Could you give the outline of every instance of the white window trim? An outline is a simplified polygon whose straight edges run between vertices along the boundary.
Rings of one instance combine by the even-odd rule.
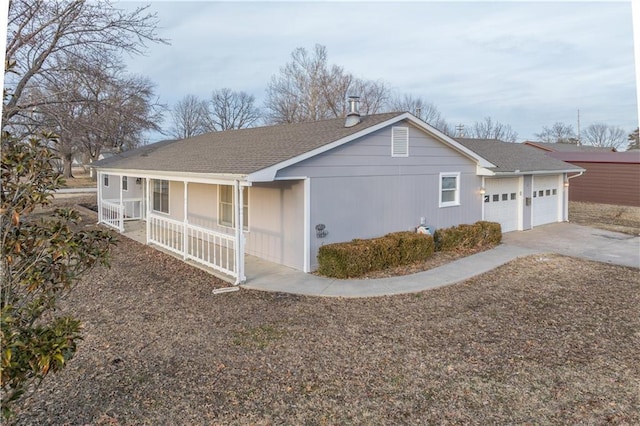
[[[170,209],[171,203],[170,196],[171,198],[171,193],[170,189],[171,183],[168,179],[153,179],[151,187],[150,207],[153,212],[163,215],[170,215]],[[167,182],[167,210],[168,211],[164,212],[160,210],[156,210],[154,205],[155,189],[155,182],[158,181],[163,181],[163,180]]]
[[[406,127],[392,126],[391,149],[391,157],[409,157],[409,129],[410,128]],[[404,145],[404,152],[398,153],[396,149],[396,137],[400,138],[401,136],[402,138],[406,137],[406,140],[399,140],[400,143],[401,141]]]
[[[232,222],[222,222],[221,207],[222,202],[221,199],[221,190],[223,186],[230,186],[233,190],[233,185],[218,185],[218,213],[217,222],[219,226],[231,229],[235,229],[235,214],[233,214],[234,210],[234,198],[232,193],[231,207],[232,207]],[[250,187],[246,186],[241,187],[243,191],[246,189],[246,192],[243,197],[243,209],[245,204],[247,208],[245,212],[247,213],[243,212],[243,219],[246,220],[247,225],[243,227],[243,231],[248,232],[250,228],[249,215],[250,208],[249,203],[249,188]]]
[[[128,187],[129,185],[128,181],[128,177],[127,176],[123,176],[121,177],[122,181],[122,187],[124,192],[128,192],[129,191]],[[125,186],[125,181],[126,183],[126,189]]]
[[[106,189],[107,188],[109,187],[110,177],[109,179],[109,174],[103,174],[103,185]]]
[[[447,172],[445,173],[440,173],[438,185],[439,185],[438,191],[439,205],[440,208],[446,207],[459,206],[460,204],[460,172]],[[442,194],[443,190],[442,186],[443,178],[447,177],[455,177],[456,179],[455,199],[453,201],[443,202],[442,199]]]

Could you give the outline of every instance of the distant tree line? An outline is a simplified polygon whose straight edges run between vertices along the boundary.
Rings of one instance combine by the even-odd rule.
[[[573,126],[561,122],[557,122],[550,126],[544,126],[541,132],[534,135],[542,142],[573,144],[580,144],[605,148],[614,148],[617,150],[623,149],[628,142],[627,149],[632,149],[638,146],[637,138],[638,130],[628,135],[621,127],[599,123],[592,124],[587,127],[578,135],[574,130]]]
[[[326,46],[316,45],[311,53],[301,46],[292,52],[290,61],[280,68],[279,72],[273,75],[267,86],[265,103],[262,108],[257,107],[253,96],[226,88],[214,91],[209,99],[201,99],[195,95],[188,94],[175,104],[171,110],[172,124],[168,134],[176,138],[185,138],[212,131],[235,129],[261,125],[269,125],[310,121],[341,117],[347,114],[346,99],[352,94],[360,97],[360,112],[365,115],[391,111],[409,111],[446,135],[501,139],[514,143],[518,134],[509,126],[496,121],[489,117],[472,124],[465,134],[460,134],[452,124],[445,119],[435,104],[425,98],[394,92],[385,82],[358,78],[338,65],[329,63]]]
[[[467,126],[461,124],[455,125],[445,119],[435,104],[426,98],[394,91],[385,82],[358,78],[338,65],[329,63],[326,46],[317,44],[311,52],[301,46],[291,53],[291,59],[271,77],[266,90],[266,99],[262,108],[258,107],[253,96],[226,88],[213,91],[210,99],[201,99],[192,94],[187,95],[175,104],[171,112],[173,122],[169,132],[172,137],[185,138],[212,131],[235,129],[256,126],[310,121],[341,117],[346,116],[348,95],[360,96],[360,110],[364,115],[393,111],[408,111],[448,136],[487,139],[497,139],[515,143],[519,135],[510,125],[502,123],[488,116]],[[622,128],[601,123],[593,124],[584,129],[579,142],[573,126],[557,122],[550,126],[545,126],[536,136],[540,141],[550,142],[582,144],[620,149],[624,147],[626,134]],[[636,140],[629,135],[630,149]]]

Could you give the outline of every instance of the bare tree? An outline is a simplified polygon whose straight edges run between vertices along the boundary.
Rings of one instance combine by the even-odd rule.
[[[556,122],[551,127],[543,126],[543,131],[534,135],[541,141],[548,143],[561,143],[576,144],[579,142],[572,126],[561,122]]]
[[[640,149],[640,128],[636,128],[632,133],[628,135],[628,139],[629,143],[627,147],[627,150],[638,149]]]
[[[267,98],[265,102],[266,120],[273,124],[311,121],[344,116],[346,109],[346,100],[349,95],[359,95],[362,113],[372,114],[382,110],[389,96],[389,89],[381,82],[358,79],[339,66],[328,64],[326,46],[316,45],[312,53],[301,47],[292,52],[292,60],[280,69],[279,74],[272,77],[267,89]]]
[[[223,88],[213,92],[209,105],[208,113],[206,114],[205,127],[210,131],[219,131],[245,128],[253,126],[261,117],[261,112],[255,105],[255,97],[242,91],[237,92],[227,88]]]
[[[474,123],[469,131],[470,136],[474,138],[485,139],[496,139],[508,142],[515,142],[517,138],[517,133],[512,129],[510,125],[506,125],[499,122],[494,122],[491,117],[485,117],[483,121]]]
[[[118,56],[123,53],[136,54],[143,52],[146,42],[166,42],[156,36],[157,16],[148,12],[148,6],[139,7],[132,11],[117,9],[107,0],[64,0],[58,1],[36,0],[10,0],[7,30],[6,62],[13,65],[13,73],[5,73],[5,88],[7,96],[2,113],[3,128],[21,111],[34,109],[51,103],[51,99],[34,97],[34,91],[29,98],[25,96],[29,89],[42,86],[43,82],[54,80],[61,71],[68,71],[70,64],[89,64],[107,56]]]
[[[583,139],[586,144],[598,147],[608,147],[616,149],[622,148],[627,139],[625,132],[622,128],[600,123],[592,124],[585,129],[583,135]]]
[[[199,99],[197,96],[189,94],[182,98],[173,108],[171,113],[173,124],[169,134],[177,139],[182,139],[192,137],[204,133],[208,131],[207,123],[208,119],[208,106],[206,101]]]
[[[401,96],[395,96],[389,103],[390,108],[394,111],[406,111],[410,112],[433,127],[450,136],[453,136],[452,126],[448,124],[435,104],[423,98],[405,94]]]
[[[48,99],[49,103],[39,106],[33,114],[26,114],[24,109],[14,117],[20,116],[33,129],[54,131],[60,136],[54,140],[53,149],[58,153],[64,164],[63,171],[65,177],[71,177],[72,162],[78,153],[83,152],[92,160],[97,159],[103,149],[108,148],[120,151],[136,147],[142,139],[144,132],[150,130],[160,131],[158,124],[162,116],[163,106],[153,101],[155,97],[152,83],[143,77],[124,74],[124,67],[120,64],[99,62],[95,64],[73,64],[66,72],[58,72],[55,79],[43,81],[43,86],[26,91],[26,98]]]

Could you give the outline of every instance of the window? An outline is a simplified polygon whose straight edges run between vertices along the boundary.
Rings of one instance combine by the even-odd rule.
[[[484,198],[484,202],[486,203],[490,202],[490,197],[489,195],[485,195]]]
[[[104,187],[109,187],[109,176],[110,175],[106,174],[104,175],[103,176],[103,183]]]
[[[234,205],[233,186],[229,185],[219,185],[219,212],[218,223],[223,226],[235,228]],[[248,231],[248,187],[243,187],[243,229]]]
[[[536,198],[537,196],[537,192],[535,191],[533,191],[533,198]]]
[[[409,157],[408,147],[408,134],[409,130],[408,127],[392,127],[392,157]]]
[[[510,195],[510,199],[512,200],[516,200],[516,193],[511,193]]]
[[[128,191],[128,180],[127,176],[122,176],[122,187],[123,191]]]
[[[153,197],[153,211],[169,214],[169,182],[166,180],[154,180]]]
[[[499,194],[494,194],[493,196],[493,200],[494,202],[498,202],[500,199],[500,198]]]
[[[539,190],[538,192],[538,196],[541,197],[545,196],[544,195],[544,191],[543,190]]]
[[[552,195],[557,195],[557,189],[553,189],[552,191]]]
[[[551,194],[551,193],[550,189],[547,189],[545,193],[546,196],[550,196]]]
[[[460,173],[440,173],[440,186],[439,190],[440,194],[440,201],[439,206],[442,207],[455,206],[460,204],[459,199],[459,183]]]
[[[502,201],[507,201],[508,199],[508,194],[504,193],[506,194],[502,194]]]

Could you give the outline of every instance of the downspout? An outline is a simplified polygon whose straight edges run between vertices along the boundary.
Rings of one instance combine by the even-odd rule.
[[[564,175],[566,175],[566,179],[563,184],[564,194],[564,201],[563,221],[568,222],[569,220],[569,214],[568,210],[569,204],[569,179],[570,179],[584,175],[584,171],[582,171],[572,176],[569,176],[568,173]]]

